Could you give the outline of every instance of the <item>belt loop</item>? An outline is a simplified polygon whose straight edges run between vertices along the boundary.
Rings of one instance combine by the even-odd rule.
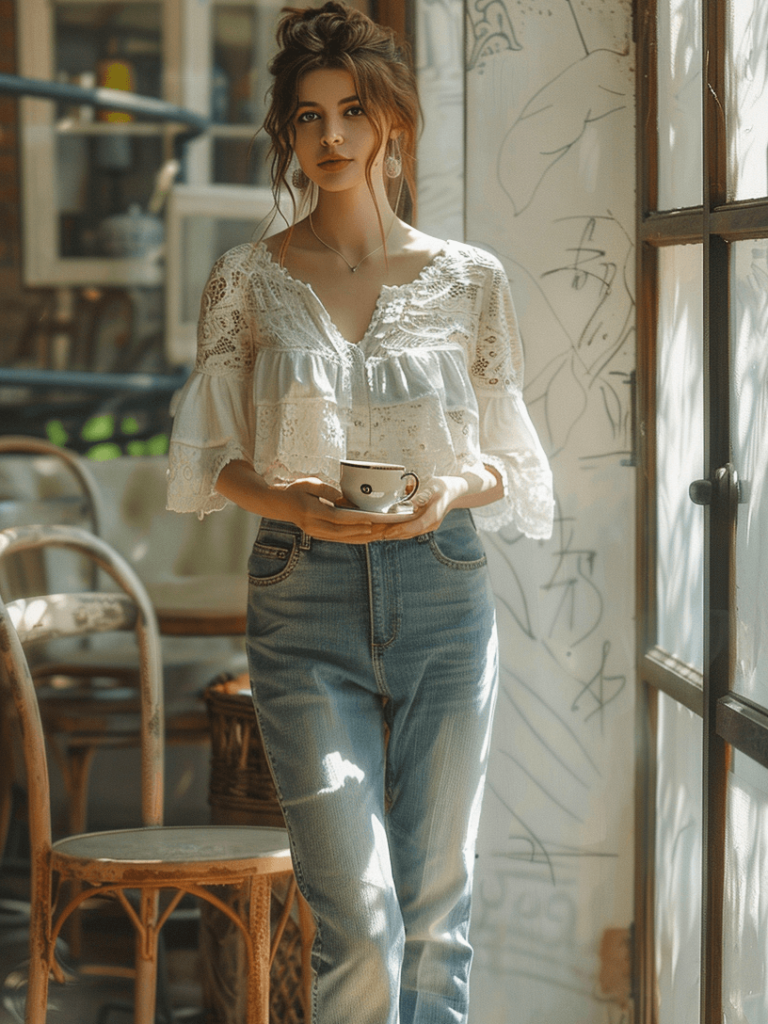
[[[311,550],[312,538],[308,535],[302,530],[301,532],[300,545],[300,550],[308,551]]]

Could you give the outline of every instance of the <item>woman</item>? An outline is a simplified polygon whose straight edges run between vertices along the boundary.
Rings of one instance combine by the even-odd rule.
[[[196,367],[178,404],[171,447],[169,508],[203,514],[233,502],[263,517],[248,567],[250,584],[247,642],[255,706],[290,836],[297,880],[315,915],[313,1017],[315,1024],[442,1024],[466,1021],[471,950],[468,939],[472,868],[496,688],[497,652],[493,601],[483,552],[469,508],[487,530],[514,523],[531,537],[549,536],[552,516],[552,477],[521,397],[522,357],[507,279],[498,260],[476,248],[427,236],[398,218],[388,199],[388,183],[411,185],[418,107],[415,83],[389,32],[339,2],[316,9],[287,9],[277,31],[280,50],[270,66],[274,80],[265,127],[270,136],[274,188],[303,188],[308,215],[265,241],[236,247],[216,262],[203,296]],[[388,517],[338,507],[340,458],[402,463],[422,479],[413,514]]]

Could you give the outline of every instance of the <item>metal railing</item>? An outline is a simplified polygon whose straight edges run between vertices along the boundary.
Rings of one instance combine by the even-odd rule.
[[[142,120],[176,123],[186,126],[186,130],[179,132],[174,139],[178,154],[189,140],[205,132],[209,125],[209,119],[202,115],[159,99],[102,87],[86,88],[72,84],[60,83],[0,73],[0,93],[41,98],[104,109],[130,113]]]

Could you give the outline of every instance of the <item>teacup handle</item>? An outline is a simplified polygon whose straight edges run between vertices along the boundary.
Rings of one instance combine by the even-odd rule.
[[[420,483],[418,475],[415,472],[409,471],[403,474],[400,479],[404,480],[409,477],[413,478],[415,482],[415,487],[411,492],[406,494],[406,498],[410,501],[415,496],[419,489]]]

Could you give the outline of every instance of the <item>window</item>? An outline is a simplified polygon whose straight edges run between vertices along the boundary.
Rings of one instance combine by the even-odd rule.
[[[759,1023],[768,1019],[768,451],[768,26],[763,0],[652,0],[638,5],[638,380],[643,454],[638,482],[639,522],[638,663],[641,727],[637,895],[638,1022]]]

